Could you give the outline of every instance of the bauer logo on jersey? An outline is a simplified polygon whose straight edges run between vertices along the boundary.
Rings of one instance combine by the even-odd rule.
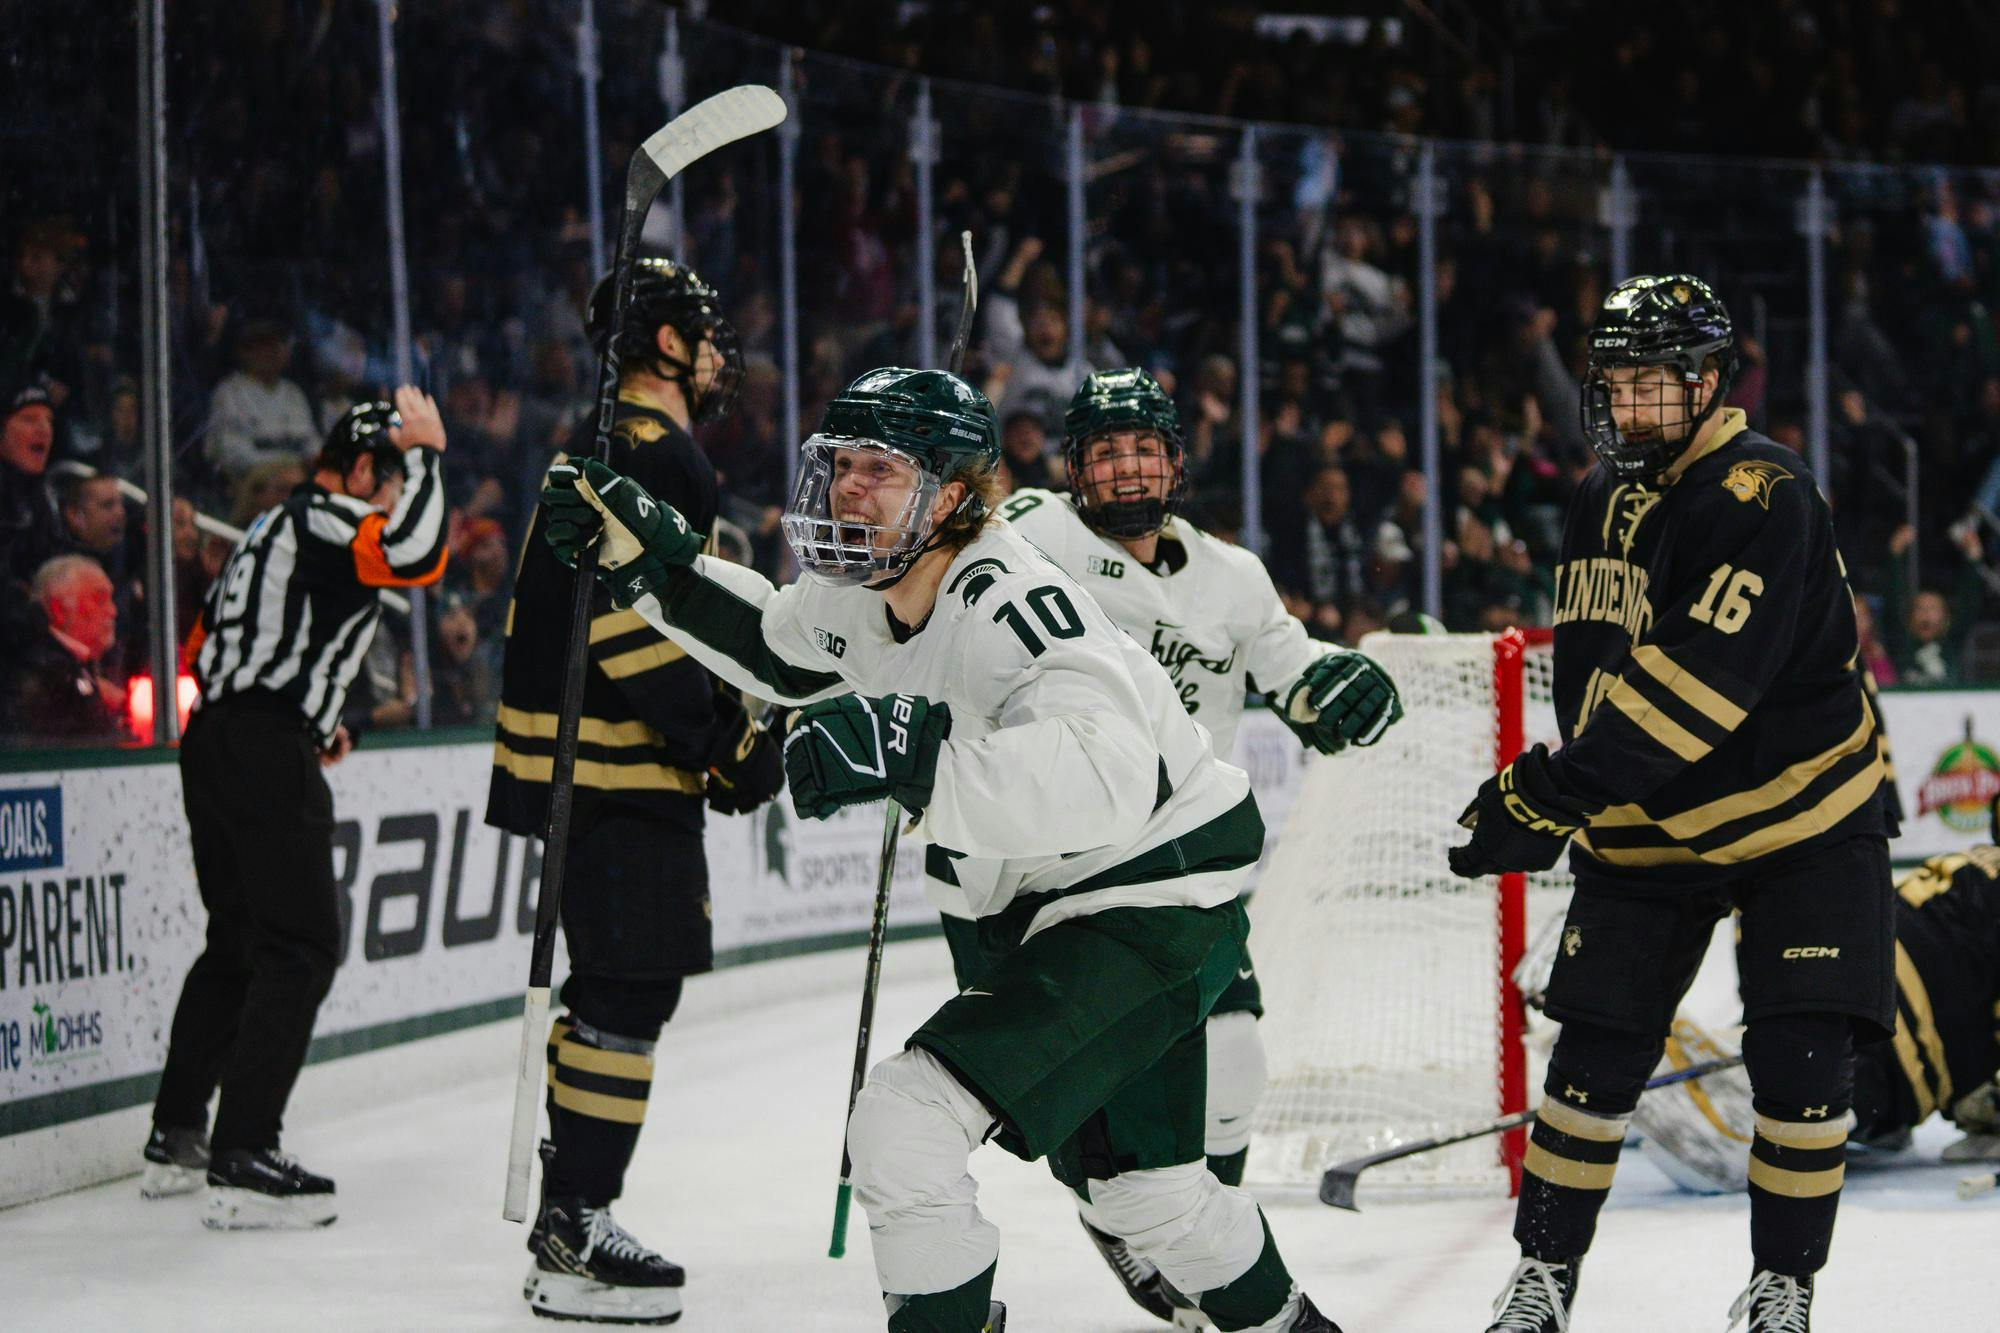
[[[1124,577],[1125,565],[1123,561],[1091,554],[1087,559],[1087,570],[1089,574],[1117,579]]]
[[[1752,459],[1739,462],[1730,468],[1722,482],[1723,487],[1740,502],[1747,503],[1754,499],[1768,511],[1772,493],[1778,482],[1792,478],[1792,474],[1776,464],[1763,460]]]
[[[823,652],[835,658],[843,658],[848,643],[844,637],[821,628],[815,627],[813,631],[817,647]]]

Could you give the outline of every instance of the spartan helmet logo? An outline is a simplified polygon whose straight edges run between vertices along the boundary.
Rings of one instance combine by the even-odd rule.
[[[1754,500],[1768,510],[1772,492],[1778,482],[1792,478],[1792,474],[1776,464],[1762,460],[1745,460],[1732,466],[1722,481],[1722,485],[1740,502],[1747,503]]]
[[[1566,956],[1575,956],[1580,950],[1582,946],[1582,935],[1579,927],[1571,925],[1566,927],[1562,939],[1562,946]]]

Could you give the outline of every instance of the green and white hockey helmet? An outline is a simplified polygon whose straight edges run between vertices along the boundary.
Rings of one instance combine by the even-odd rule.
[[[933,515],[934,502],[943,487],[957,480],[972,483],[995,469],[999,458],[999,429],[992,403],[976,388],[950,372],[891,367],[862,374],[827,405],[819,430],[804,443],[797,482],[782,525],[801,569],[828,582],[887,587],[933,544],[939,526],[959,515],[977,517],[984,507],[975,484],[950,514]]]
[[[1072,500],[1089,527],[1113,537],[1143,537],[1159,531],[1188,498],[1183,431],[1178,409],[1159,383],[1143,368],[1099,371],[1084,379],[1064,414],[1063,454]],[[1108,442],[1130,433],[1132,447],[1119,457],[1099,457]]]

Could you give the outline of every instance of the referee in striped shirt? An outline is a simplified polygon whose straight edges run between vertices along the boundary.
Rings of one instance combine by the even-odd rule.
[[[332,861],[333,797],[320,770],[344,758],[352,741],[339,719],[344,698],[377,629],[382,589],[433,584],[446,564],[446,507],[440,461],[446,436],[434,401],[407,385],[389,402],[359,403],[338,420],[314,461],[312,479],[252,523],[209,590],[194,636],[202,696],[181,747],[180,764],[196,874],[208,918],[206,949],[190,970],[177,1008],[154,1112],[143,1192],[151,1196],[197,1189],[206,1166],[208,1227],[227,1230],[327,1225],[335,1216],[333,1181],[307,1171],[278,1151],[283,1109],[304,1059],[317,1008],[332,982],[341,944]],[[219,1086],[221,1094],[211,1142],[205,1135],[207,1102]]]

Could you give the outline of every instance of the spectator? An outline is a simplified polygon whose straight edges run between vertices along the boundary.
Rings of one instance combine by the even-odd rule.
[[[288,459],[302,464],[318,445],[320,434],[304,391],[285,375],[292,353],[292,339],[276,322],[257,320],[247,323],[237,337],[237,370],[218,383],[212,397],[205,454],[226,487],[233,489],[257,463]]]
[[[1008,493],[1024,488],[1063,489],[1064,482],[1059,466],[1051,457],[1044,423],[1038,412],[1017,409],[1005,418],[1002,429],[1002,466],[1005,470],[1005,488]]]
[[[494,717],[497,675],[492,652],[486,650],[498,641],[483,641],[471,607],[462,595],[450,591],[438,600],[430,664],[432,679],[432,723],[439,726],[490,723]]]
[[[117,616],[110,578],[88,556],[71,554],[54,557],[35,571],[31,597],[42,613],[43,627],[24,647],[4,688],[5,727],[0,732],[13,745],[48,741],[71,744],[110,743],[123,739],[124,688],[100,674],[99,665],[116,642]]]
[[[455,585],[454,591],[471,616],[481,640],[497,644],[504,636],[507,611],[511,596],[512,552],[502,525],[492,518],[480,517],[466,520],[455,539],[449,569]]]
[[[116,479],[106,475],[68,474],[57,484],[58,508],[66,544],[78,552],[92,556],[115,580],[124,572],[127,524],[127,508]]]
[[[260,514],[284,501],[296,488],[307,480],[304,462],[294,458],[269,458],[253,464],[238,480],[233,492],[229,521],[233,527],[246,528]]]
[[[1311,605],[1310,616],[1301,616],[1316,633],[1329,638],[1342,635],[1346,615],[1367,595],[1370,546],[1351,511],[1351,492],[1346,472],[1336,464],[1320,468],[1310,480],[1305,494],[1306,516],[1296,531],[1273,532],[1271,571],[1275,583]]]
[[[56,553],[61,540],[54,506],[44,478],[54,438],[54,410],[47,390],[36,383],[17,388],[4,404],[5,418],[0,424],[0,559],[4,559],[4,576],[24,598],[28,584],[43,562]]]
[[[1067,317],[1055,290],[1030,299],[1021,292],[1028,273],[1044,251],[1041,239],[1025,237],[1002,271],[992,293],[985,299],[985,345],[991,366],[985,391],[998,408],[1006,412],[1029,411],[1038,415],[1048,435],[1059,435],[1064,410],[1076,388],[1095,368],[1080,355],[1072,355]]]
[[[18,240],[10,284],[0,299],[0,383],[18,383],[32,379],[46,386],[53,406],[62,407],[81,374],[81,350],[74,326],[74,294],[63,289],[64,251],[80,242],[57,223],[45,222],[28,225]]]
[[[1858,594],[1853,597],[1857,629],[1860,662],[1879,688],[1897,685],[1898,677],[1894,663],[1876,631],[1873,611],[1869,602]]]
[[[1884,619],[1889,627],[1888,646],[1899,685],[1955,685],[1967,683],[1965,649],[1978,608],[1981,588],[1978,562],[1983,554],[1977,534],[1969,524],[1961,524],[1950,534],[1960,557],[1951,597],[1939,589],[1927,587],[1911,592],[1904,558],[1917,535],[1908,524],[1894,532],[1888,548],[1891,559],[1884,598]]]

